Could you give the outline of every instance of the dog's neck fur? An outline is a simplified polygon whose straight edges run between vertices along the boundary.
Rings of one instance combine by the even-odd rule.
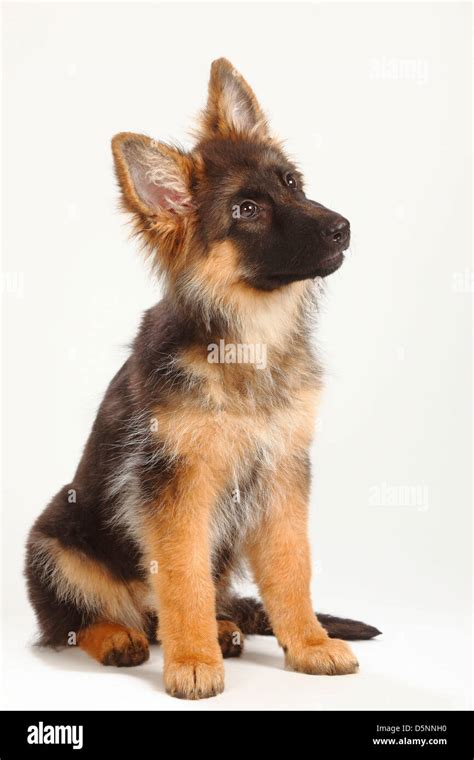
[[[255,344],[264,344],[271,350],[284,351],[299,336],[309,334],[314,316],[317,310],[317,299],[321,286],[311,281],[302,281],[268,292],[255,292],[248,288],[237,288],[232,292],[209,299],[207,294],[201,298],[198,290],[170,286],[165,288],[167,300],[173,304],[177,319],[192,332],[194,343],[205,345],[222,340],[230,343]]]

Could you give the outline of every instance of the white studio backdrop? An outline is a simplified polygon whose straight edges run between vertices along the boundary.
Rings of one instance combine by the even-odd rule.
[[[305,173],[309,195],[350,219],[354,238],[349,259],[329,281],[318,338],[327,362],[327,388],[313,452],[314,474],[311,526],[314,561],[315,606],[321,610],[364,618],[377,626],[419,624],[434,632],[447,623],[466,634],[470,617],[470,434],[471,384],[470,318],[472,290],[470,251],[470,7],[468,3],[292,3],[212,3],[6,3],[3,10],[4,60],[3,148],[4,168],[3,239],[5,444],[3,536],[4,620],[15,638],[27,643],[35,629],[21,577],[26,531],[54,493],[72,477],[105,387],[124,360],[144,309],[159,300],[159,287],[152,282],[118,208],[109,139],[125,129],[190,144],[187,131],[205,100],[210,61],[219,56],[228,57],[252,85],[274,128]],[[449,673],[447,651],[439,654]]]

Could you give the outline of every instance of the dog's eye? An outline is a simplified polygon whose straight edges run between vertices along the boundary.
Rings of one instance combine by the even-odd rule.
[[[286,185],[291,189],[297,189],[298,185],[297,181],[294,175],[290,172],[286,172],[284,176],[284,180]]]
[[[259,208],[257,204],[250,200],[246,200],[240,204],[239,209],[239,216],[243,218],[248,219],[255,217],[259,213]]]

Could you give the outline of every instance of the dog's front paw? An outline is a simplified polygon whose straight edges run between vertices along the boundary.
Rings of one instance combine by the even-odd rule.
[[[359,664],[350,647],[342,640],[327,638],[316,644],[306,645],[286,650],[286,664],[288,668],[302,673],[318,675],[345,675],[357,672]]]
[[[170,695],[178,698],[196,700],[215,696],[224,690],[224,669],[222,661],[210,662],[205,662],[190,657],[182,660],[169,662],[165,668],[164,677],[166,690]]]

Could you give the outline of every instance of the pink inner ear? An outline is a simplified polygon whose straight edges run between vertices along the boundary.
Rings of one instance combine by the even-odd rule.
[[[148,204],[152,206],[153,208],[175,210],[177,206],[182,206],[183,196],[174,190],[166,187],[156,185],[150,182],[145,182],[146,186],[144,190]]]
[[[138,165],[131,167],[131,173],[133,182],[137,193],[142,201],[153,211],[168,210],[173,212],[177,212],[181,209],[189,207],[189,202],[185,195],[180,193],[176,189],[162,185],[158,185],[149,180],[143,166]]]

